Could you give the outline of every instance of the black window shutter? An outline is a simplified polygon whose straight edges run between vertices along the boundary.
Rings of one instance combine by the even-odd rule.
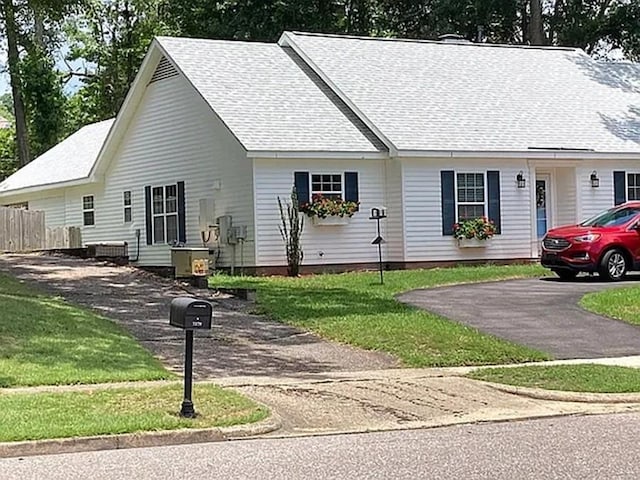
[[[185,185],[183,181],[177,183],[177,192],[178,222],[178,241],[182,243],[186,243],[186,226],[185,203]]]
[[[153,241],[152,234],[152,227],[153,229],[152,220],[152,211],[151,190],[151,186],[145,186],[145,203],[146,237],[146,245],[152,245]]]
[[[625,178],[626,174],[625,171],[613,171],[614,187],[614,205],[625,203],[626,199],[626,194],[625,185],[626,183]]]
[[[298,200],[300,204],[308,203],[310,201],[309,178],[309,172],[294,172],[294,183]]]
[[[501,233],[501,222],[500,199],[500,171],[487,171],[488,210],[488,216],[489,220],[493,221],[496,228],[496,233]]]
[[[344,172],[345,184],[345,196],[344,200],[346,201],[359,202],[358,172]]]
[[[455,194],[454,171],[441,171],[441,197],[442,219],[442,229],[443,235],[453,235],[453,226],[455,222]]]

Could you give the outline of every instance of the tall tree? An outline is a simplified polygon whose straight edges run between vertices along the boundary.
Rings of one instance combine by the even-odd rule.
[[[18,38],[19,29],[16,17],[16,7],[13,0],[2,0],[2,15],[4,23],[4,28],[7,40],[7,60],[10,78],[16,129],[17,150],[20,166],[26,165],[30,160],[30,156],[26,115],[23,98],[21,77],[20,70],[20,58]]]
[[[543,21],[541,0],[530,0],[530,19],[529,24],[530,34],[529,36],[531,45],[543,45],[545,42],[545,37],[543,29]]]

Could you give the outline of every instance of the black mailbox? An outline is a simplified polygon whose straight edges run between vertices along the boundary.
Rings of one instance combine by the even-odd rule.
[[[188,330],[199,329],[211,329],[212,319],[212,305],[208,302],[187,297],[180,297],[172,300],[170,308],[170,325]]]

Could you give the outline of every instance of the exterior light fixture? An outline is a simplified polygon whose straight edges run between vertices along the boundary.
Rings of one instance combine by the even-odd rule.
[[[600,181],[596,171],[594,169],[590,175],[590,179],[591,187],[594,188],[598,188],[600,185]]]
[[[523,174],[523,171],[520,171],[517,175],[516,177],[517,185],[518,188],[525,188],[526,186],[526,180]]]

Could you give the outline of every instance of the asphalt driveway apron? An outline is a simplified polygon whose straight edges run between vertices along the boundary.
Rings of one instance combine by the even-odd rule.
[[[597,277],[580,277],[572,282],[562,282],[552,278],[518,280],[454,286],[412,291],[398,296],[399,300],[493,335],[549,353],[558,359],[615,357],[640,354],[640,328],[618,321],[587,312],[578,306],[579,299],[586,293],[633,284],[640,280],[639,276],[630,276],[628,281],[620,283],[608,283],[600,281]]]

